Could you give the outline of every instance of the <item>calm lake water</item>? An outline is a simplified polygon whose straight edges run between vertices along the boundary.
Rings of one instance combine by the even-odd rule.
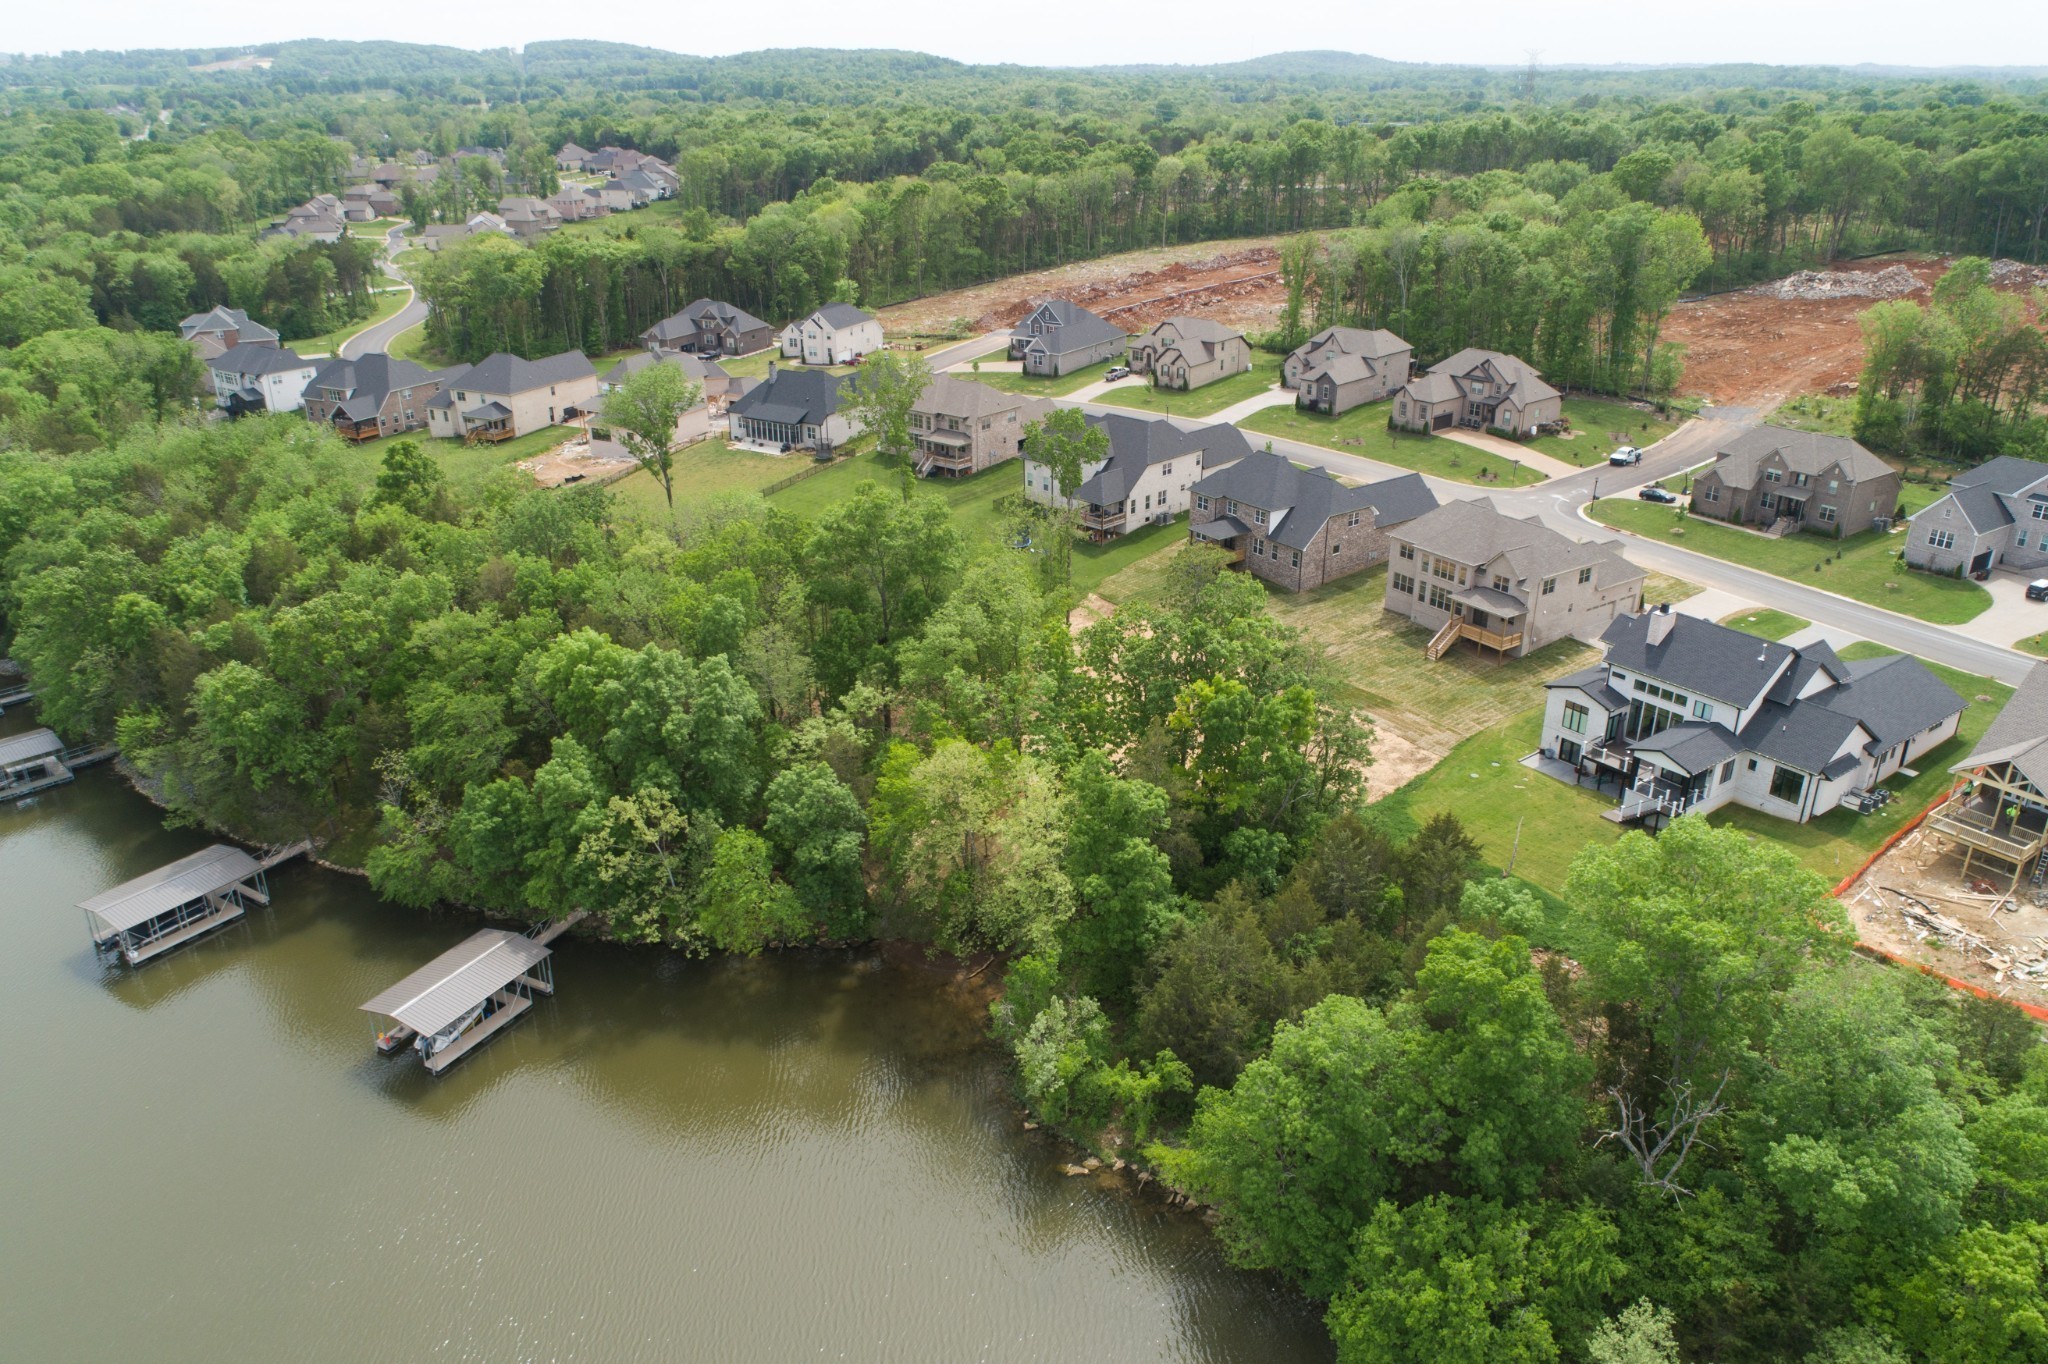
[[[474,930],[474,922],[383,905],[359,881],[295,863],[271,873],[274,908],[136,971],[100,965],[75,902],[211,841],[171,830],[110,771],[96,770],[25,809],[0,808],[0,872],[7,936],[0,958],[0,1356],[21,1361],[799,1360],[1327,1360],[1331,1353],[1314,1310],[1261,1278],[1230,1270],[1206,1230],[1191,1219],[1054,1169],[1063,1152],[1018,1126],[1001,1058],[926,972],[855,952],[708,964],[569,941],[556,944],[558,996],[438,1080],[410,1059],[376,1057],[362,1001]]]

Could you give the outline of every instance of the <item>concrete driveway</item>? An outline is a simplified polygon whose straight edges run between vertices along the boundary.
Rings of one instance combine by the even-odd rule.
[[[1437,437],[1451,440],[1495,455],[1535,470],[1550,478],[1568,477],[1581,472],[1578,467],[1544,454],[1526,448],[1515,442],[1478,431],[1453,426],[1432,433]]]

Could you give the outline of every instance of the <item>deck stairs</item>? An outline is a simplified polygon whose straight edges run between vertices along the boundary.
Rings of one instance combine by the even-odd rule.
[[[1427,660],[1432,662],[1440,660],[1460,638],[1463,624],[1462,618],[1451,617],[1431,640],[1425,651]]]
[[[1766,529],[1761,533],[1770,538],[1780,538],[1797,528],[1798,522],[1793,518],[1786,516],[1780,516]]]
[[[914,466],[916,474],[920,477],[929,477],[935,463],[934,457],[928,453],[919,453],[916,457]]]

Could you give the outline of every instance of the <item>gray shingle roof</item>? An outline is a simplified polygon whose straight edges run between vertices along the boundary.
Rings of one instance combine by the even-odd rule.
[[[1858,720],[1873,734],[1873,751],[1882,753],[1963,711],[1966,701],[1913,656],[1898,655],[1847,663],[1849,681],[1813,697],[1807,704],[1816,704]]]
[[[1008,393],[990,385],[944,373],[933,374],[911,410],[919,413],[951,416],[963,419],[997,415],[1021,409],[1019,422],[1036,420],[1054,407],[1049,400]]]
[[[1847,438],[1766,425],[1743,432],[1718,449],[1712,469],[1729,488],[1752,488],[1757,483],[1759,467],[1768,456],[1777,453],[1791,472],[1815,475],[1838,463],[1852,481],[1866,481],[1894,473],[1890,466],[1856,442]]]
[[[355,359],[338,358],[330,360],[316,370],[308,390],[332,388],[343,390],[356,403],[368,402],[367,415],[374,415],[391,391],[417,387],[430,381],[430,374],[423,366],[379,352],[371,352]]]
[[[1517,357],[1496,351],[1468,347],[1429,367],[1429,373],[1461,380],[1473,371],[1490,362],[1501,380],[1509,385],[1508,396],[1521,404],[1559,396],[1558,391],[1543,381],[1536,370]]]
[[[218,306],[206,312],[189,316],[180,322],[180,333],[188,340],[197,335],[236,329],[240,344],[265,341],[274,342],[279,339],[277,332],[253,321],[245,311]]]
[[[1583,567],[1593,567],[1601,587],[1644,578],[1645,572],[1627,561],[1613,543],[1577,541],[1545,526],[1535,518],[1523,519],[1503,515],[1488,498],[1453,501],[1420,515],[1399,530],[1395,538],[1412,544],[1419,550],[1469,565],[1484,566],[1505,555],[1517,575],[1533,580]]]
[[[1950,488],[1985,487],[1997,493],[2012,496],[2025,492],[2035,484],[2048,479],[2048,464],[2012,456],[1999,456],[1971,470],[1958,474],[1950,480]]]
[[[2048,793],[2048,663],[2036,663],[1968,756],[1950,770],[1957,773],[2009,761],[2038,789]]]
[[[758,386],[736,400],[729,410],[740,416],[795,425],[819,425],[840,410],[847,377],[813,369],[782,369],[774,372]]]
[[[1088,424],[1104,431],[1110,439],[1110,452],[1102,468],[1075,489],[1075,499],[1101,506],[1121,502],[1146,468],[1179,457],[1201,454],[1204,467],[1212,469],[1252,454],[1249,442],[1238,428],[1220,423],[1184,431],[1167,421],[1113,414],[1087,416]]]
[[[595,370],[588,357],[579,351],[570,351],[531,361],[503,352],[494,353],[471,367],[458,379],[463,388],[487,394],[518,394],[542,387],[594,376]]]
[[[1035,308],[1012,331],[1012,336],[1019,339],[1029,339],[1032,347],[1053,354],[1065,354],[1091,348],[1108,341],[1127,339],[1124,329],[1065,299],[1052,299]],[[1040,311],[1050,311],[1054,322],[1049,329],[1035,336],[1028,331],[1027,322]]]
[[[1333,343],[1346,354],[1362,356],[1368,359],[1379,359],[1412,349],[1409,343],[1388,330],[1341,327],[1330,327],[1316,334],[1299,349],[1303,352],[1313,352]]]
[[[1268,452],[1251,452],[1200,479],[1190,490],[1202,495],[1227,498],[1275,514],[1286,513],[1271,530],[1270,539],[1289,548],[1305,549],[1331,517],[1371,509],[1376,513],[1372,524],[1383,528],[1409,521],[1439,505],[1421,476],[1411,473],[1363,487],[1347,487],[1322,468],[1301,469],[1282,456]]]
[[[1545,682],[1546,689],[1560,688],[1577,690],[1589,696],[1610,713],[1627,708],[1627,698],[1608,685],[1608,671],[1604,664],[1597,665]]]
[[[1858,719],[1810,701],[1789,706],[1768,702],[1742,731],[1742,748],[1775,762],[1811,773],[1825,773],[1859,729]]]
[[[1660,754],[1692,776],[1712,769],[1743,750],[1743,746],[1731,731],[1719,724],[1685,723],[1668,728],[1650,738],[1632,742],[1631,750]]]
[[[1659,644],[1648,643],[1648,628],[1656,612],[1645,612],[1616,618],[1602,634],[1610,666],[1654,677],[1679,690],[1697,693],[1747,709],[1759,699],[1785,666],[1796,658],[1796,651],[1780,642],[1764,640],[1694,616],[1673,612],[1671,630]]]
[[[210,368],[220,372],[241,375],[257,375],[307,368],[311,362],[299,356],[292,349],[273,346],[241,343],[224,351],[208,363]]]
[[[822,305],[809,316],[815,317],[828,326],[840,328],[856,325],[873,320],[873,315],[852,304],[835,302]]]

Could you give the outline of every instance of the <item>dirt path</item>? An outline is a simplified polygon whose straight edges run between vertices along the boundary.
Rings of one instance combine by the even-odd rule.
[[[1126,253],[998,280],[880,309],[879,318],[890,333],[933,333],[962,318],[979,331],[1014,325],[1035,304],[1056,296],[1073,300],[1136,333],[1174,314],[1199,314],[1245,329],[1269,329],[1276,320],[1285,296],[1278,275],[1278,237],[1195,243]]]

